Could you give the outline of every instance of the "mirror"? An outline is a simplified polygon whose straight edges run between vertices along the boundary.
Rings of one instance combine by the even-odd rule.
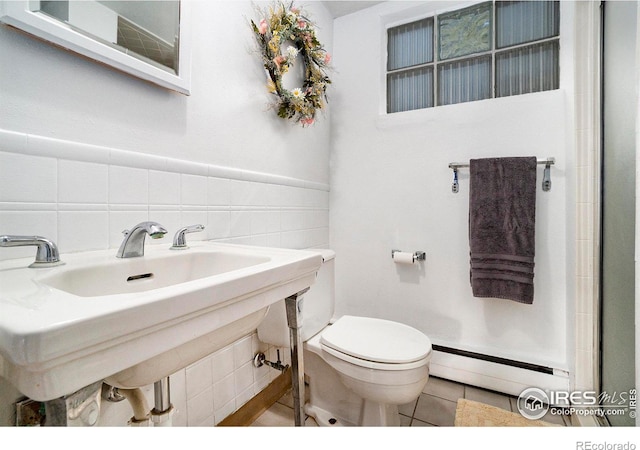
[[[190,91],[190,69],[189,24],[189,2],[162,0],[101,0],[62,0],[44,1],[21,0],[0,2],[0,21],[58,45],[127,73],[187,95]]]

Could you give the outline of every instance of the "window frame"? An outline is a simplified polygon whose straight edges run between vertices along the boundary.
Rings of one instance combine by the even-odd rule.
[[[487,56],[491,57],[489,86],[490,97],[480,100],[488,100],[548,91],[537,91],[498,97],[496,74],[498,55],[526,47],[539,47],[551,42],[557,42],[558,51],[556,88],[550,90],[560,89],[561,71],[561,33],[562,23],[561,2],[558,2],[558,30],[556,34],[535,40],[503,47],[497,49],[497,32],[498,0],[486,0],[468,3],[462,3],[443,9],[417,12],[413,9],[405,14],[404,18],[383,22],[382,45],[384,56],[381,60],[383,93],[380,109],[382,115],[392,116],[402,112],[407,113],[432,109],[441,106],[448,106],[479,101],[475,100],[453,103],[442,104],[440,99],[438,69],[441,65],[468,60],[480,59]],[[491,50],[482,51],[443,60],[440,60],[438,16],[475,7],[485,3],[491,3]],[[430,62],[389,70],[388,65],[388,37],[390,29],[421,21],[431,17],[433,25],[433,60]],[[388,97],[388,83],[389,75],[402,72],[408,72],[420,67],[431,67],[433,74],[432,94],[433,98],[433,106],[394,112],[389,112]]]

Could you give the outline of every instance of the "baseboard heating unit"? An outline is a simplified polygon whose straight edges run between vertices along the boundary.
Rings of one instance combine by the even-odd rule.
[[[430,375],[511,395],[517,396],[524,390],[531,387],[536,387],[546,391],[568,391],[570,387],[569,374],[567,370],[503,358],[434,344],[430,368]]]

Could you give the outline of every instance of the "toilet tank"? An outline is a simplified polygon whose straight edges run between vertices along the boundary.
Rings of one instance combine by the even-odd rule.
[[[316,250],[323,256],[323,263],[316,275],[316,281],[302,297],[301,304],[303,321],[302,332],[302,340],[306,341],[319,332],[329,323],[333,316],[334,310],[335,293],[334,288],[335,274],[334,270],[335,254],[334,250]],[[284,299],[270,306],[268,313],[257,329],[259,341],[280,347],[290,347],[289,332]]]

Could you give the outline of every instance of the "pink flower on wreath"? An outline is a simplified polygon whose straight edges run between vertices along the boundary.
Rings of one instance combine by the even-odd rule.
[[[302,118],[300,121],[304,127],[305,126],[311,125],[314,123],[314,119],[309,117],[307,118]]]
[[[284,56],[280,55],[277,55],[273,60],[273,61],[276,65],[279,70],[280,68],[282,63],[286,61],[285,60]]]
[[[299,14],[300,13],[300,9],[295,7],[292,7],[290,10],[291,12],[295,14]]]
[[[331,62],[331,58],[332,58],[330,53],[326,52],[325,54],[324,61],[325,64],[329,64]]]
[[[300,18],[297,22],[297,25],[299,29],[305,29],[307,26],[307,22],[301,19]]]
[[[260,22],[258,30],[260,34],[264,35],[265,34],[266,34],[268,27],[267,21],[264,19],[263,18]]]

